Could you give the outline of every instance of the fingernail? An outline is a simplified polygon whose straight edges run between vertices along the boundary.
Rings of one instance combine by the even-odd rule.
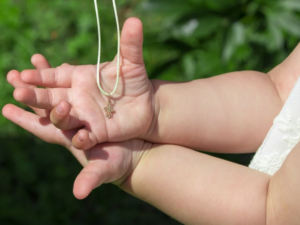
[[[84,138],[82,134],[80,132],[77,136],[77,140],[80,142],[83,142],[84,140]]]
[[[62,114],[63,113],[63,109],[61,105],[59,103],[56,108],[56,111],[58,114]]]

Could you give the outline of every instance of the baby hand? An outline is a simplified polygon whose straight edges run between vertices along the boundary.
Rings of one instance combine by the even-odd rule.
[[[144,155],[151,150],[152,144],[138,139],[133,139],[128,141],[115,143],[106,143],[98,144],[90,149],[85,151],[84,151],[87,163],[77,177],[74,183],[73,192],[75,197],[79,199],[86,198],[92,190],[104,183],[112,183],[119,186],[128,179]]]
[[[48,117],[42,116],[32,113],[13,105],[9,104],[2,109],[3,115],[10,120],[33,134],[44,141],[61,145],[69,149],[70,151],[84,167],[75,180],[73,191],[76,198],[81,199],[86,198],[93,189],[104,183],[109,183],[111,182],[117,185],[121,185],[132,173],[142,158],[151,148],[152,144],[138,139],[115,143],[104,143],[98,144],[88,150],[84,151],[79,150],[74,147],[71,142],[71,139],[78,129],[63,131],[55,127],[51,122]]]

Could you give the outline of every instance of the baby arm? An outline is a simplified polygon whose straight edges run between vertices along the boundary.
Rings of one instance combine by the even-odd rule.
[[[210,151],[227,152],[249,152],[254,151],[259,147],[272,124],[272,121],[279,112],[282,106],[279,96],[271,80],[268,75],[262,73],[251,71],[245,71],[243,72],[234,72],[206,79],[202,79],[184,83],[173,83],[161,81],[153,81],[154,87],[159,104],[160,112],[157,121],[156,126],[153,130],[152,137],[148,139],[153,142],[164,143],[170,143],[185,146],[191,148]]]
[[[184,224],[220,224],[224,225],[228,224],[259,225],[282,225],[284,224],[295,225],[299,224],[300,214],[300,185],[299,172],[300,144],[298,144],[289,155],[280,170],[272,177],[266,174],[251,169],[178,146],[166,145],[154,145],[151,151],[146,152],[130,178],[120,187],[129,193],[153,205]]]
[[[163,140],[167,143],[183,145],[192,148],[210,151],[227,152],[248,152],[256,150],[262,142],[271,126],[274,119],[279,113],[300,75],[300,64],[298,63],[300,56],[300,43],[292,53],[280,64],[267,74],[252,71],[236,72],[210,78],[179,84],[160,81],[154,81],[154,87],[156,91],[156,97],[160,103],[160,112],[152,141]]]
[[[300,166],[299,162],[300,156],[300,143],[298,143],[289,154],[284,162],[282,166],[271,178],[268,190],[268,197],[267,206],[268,210],[267,225],[280,225],[284,224],[295,225],[299,224],[300,218],[300,183],[299,174]]]
[[[269,175],[252,170],[248,168],[178,146],[168,145],[155,145],[152,150],[144,154],[135,170],[129,178],[120,187],[127,192],[153,205],[177,220],[184,224],[222,224],[265,225],[266,217],[266,209],[268,185],[270,179]]]
[[[280,170],[272,177],[266,174],[251,169],[178,146],[168,145],[154,145],[152,149],[144,154],[136,168],[131,175],[120,187],[127,192],[153,205],[184,224],[220,224],[224,225],[228,224],[259,225],[282,225],[284,224],[295,225],[299,224],[300,214],[300,185],[299,172],[300,144],[298,144],[288,156]]]

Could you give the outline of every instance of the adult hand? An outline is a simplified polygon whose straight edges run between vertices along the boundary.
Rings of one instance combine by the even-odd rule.
[[[81,128],[77,134],[73,137],[73,144],[78,148],[87,150],[98,143],[120,141],[135,138],[141,138],[147,136],[154,121],[155,104],[153,87],[147,76],[143,60],[142,49],[143,36],[142,31],[142,24],[138,19],[132,18],[126,21],[123,28],[121,40],[121,63],[120,80],[117,90],[112,99],[115,112],[114,116],[110,119],[106,118],[104,109],[107,105],[107,97],[102,95],[97,86],[96,81],[97,72],[95,65],[77,66],[73,66],[66,64],[56,68],[41,68],[34,70],[26,70],[22,71],[19,78],[15,72],[12,80],[9,73],[8,78],[9,82],[16,88],[14,92],[14,97],[18,101],[36,108],[52,110],[51,120],[57,128],[65,130],[71,130],[75,128]],[[116,70],[116,58],[114,61],[101,64],[100,70],[101,82],[102,88],[108,92],[112,90],[115,84]],[[18,85],[21,81],[28,85],[33,85],[45,87],[47,89],[22,86]],[[83,144],[81,141],[82,137],[88,137],[90,141]],[[62,117],[59,115],[67,112],[68,117]]]

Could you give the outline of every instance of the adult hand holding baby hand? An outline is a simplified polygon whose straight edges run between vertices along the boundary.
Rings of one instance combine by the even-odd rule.
[[[71,130],[77,128],[81,128],[73,139],[74,146],[80,149],[88,149],[94,146],[98,143],[127,140],[133,138],[147,136],[154,121],[155,107],[153,87],[147,76],[143,60],[142,44],[143,40],[142,25],[140,21],[136,18],[132,18],[127,20],[124,25],[121,40],[121,75],[118,88],[112,99],[115,112],[115,116],[110,119],[105,119],[105,111],[103,110],[107,103],[107,97],[102,95],[96,84],[96,66],[92,65],[78,66],[73,66],[65,64],[56,68],[49,68],[41,67],[36,70],[26,70],[22,71],[18,79],[16,72],[8,74],[8,81],[15,87],[14,96],[16,100],[36,108],[52,110],[50,118],[52,123],[58,128],[64,130]],[[101,84],[104,90],[112,90],[115,82],[116,60],[101,64],[100,70]],[[26,83],[31,86],[18,86],[17,81]],[[47,60],[42,60],[36,64],[41,65]],[[47,89],[34,87],[33,85],[45,87]],[[80,142],[83,138],[89,141]],[[24,113],[24,119],[26,119],[26,113]],[[4,114],[7,109],[4,107]]]

